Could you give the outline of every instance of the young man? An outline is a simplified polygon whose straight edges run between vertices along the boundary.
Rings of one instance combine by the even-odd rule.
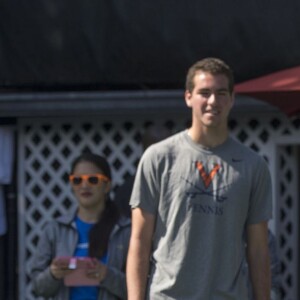
[[[246,254],[255,300],[270,300],[270,277],[267,222],[271,217],[271,182],[268,168],[263,158],[229,136],[227,124],[229,114],[234,102],[233,88],[234,84],[232,72],[224,62],[215,58],[208,58],[198,62],[192,66],[187,74],[185,100],[192,113],[192,124],[191,128],[149,147],[143,156],[139,165],[130,203],[132,207],[132,230],[127,265],[128,300],[152,299],[216,300],[227,299],[243,300],[248,299],[247,276],[244,271],[243,262]]]

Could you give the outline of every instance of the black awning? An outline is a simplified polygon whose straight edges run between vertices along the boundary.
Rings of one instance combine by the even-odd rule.
[[[299,16],[300,4],[299,0],[292,0],[287,3],[280,0],[268,1],[209,1],[197,0],[181,1],[167,0],[159,1],[117,0],[103,1],[99,0],[79,1],[79,0],[55,1],[0,1],[0,88],[35,89],[43,90],[56,89],[82,90],[155,89],[183,89],[185,75],[188,67],[197,60],[207,56],[217,56],[223,59],[233,67],[237,81],[242,81],[282,69],[300,64],[300,40],[299,36],[300,20]]]

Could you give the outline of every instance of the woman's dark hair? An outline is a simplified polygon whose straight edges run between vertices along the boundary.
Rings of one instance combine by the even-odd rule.
[[[89,256],[101,258],[107,251],[109,238],[112,230],[114,226],[117,222],[120,215],[117,206],[111,200],[108,194],[107,195],[104,210],[99,217],[98,221],[91,229],[89,235]],[[71,169],[71,173],[73,173],[78,163],[83,162],[89,162],[93,164],[102,171],[104,175],[108,177],[110,180],[112,179],[110,166],[105,157],[90,152],[86,152],[77,157],[72,164]]]
[[[73,173],[77,165],[81,162],[89,162],[93,164],[102,171],[105,176],[107,176],[111,181],[112,177],[111,174],[111,170],[108,162],[105,157],[89,152],[84,152],[74,160],[71,166],[71,173]]]

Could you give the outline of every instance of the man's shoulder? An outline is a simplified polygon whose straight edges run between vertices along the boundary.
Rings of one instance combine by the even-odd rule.
[[[180,132],[174,134],[169,137],[154,144],[150,146],[147,150],[149,149],[150,151],[148,152],[158,152],[167,151],[167,152],[173,149],[179,145],[180,145],[180,141],[183,139],[184,131],[180,131]]]
[[[246,161],[249,161],[251,164],[256,161],[259,162],[263,162],[265,161],[262,155],[258,152],[253,149],[249,146],[244,144],[235,138],[234,137],[230,137],[230,146],[231,148],[230,153],[234,156],[239,157]]]

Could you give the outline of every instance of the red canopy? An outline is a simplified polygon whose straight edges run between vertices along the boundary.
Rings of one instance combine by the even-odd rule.
[[[289,69],[287,69],[264,76],[235,85],[235,92],[238,94],[242,94],[250,96],[261,100],[269,103],[277,107],[288,115],[291,116],[300,113],[300,65]]]

